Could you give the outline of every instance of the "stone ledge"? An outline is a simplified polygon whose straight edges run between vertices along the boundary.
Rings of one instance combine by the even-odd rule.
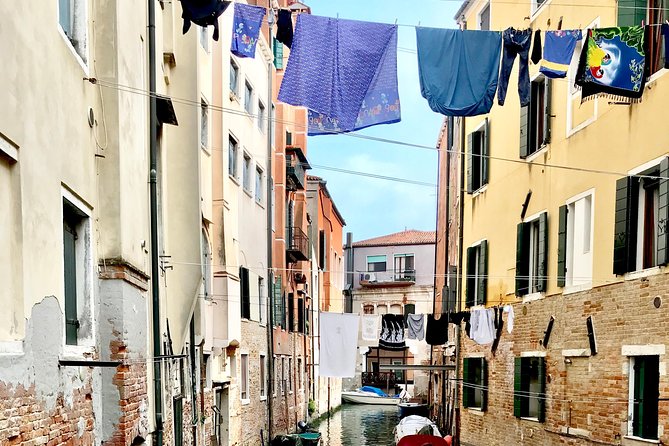
[[[123,280],[143,291],[149,291],[149,281],[150,277],[138,268],[131,264],[121,259],[104,259],[99,261],[99,278],[106,280],[114,279],[119,280]]]

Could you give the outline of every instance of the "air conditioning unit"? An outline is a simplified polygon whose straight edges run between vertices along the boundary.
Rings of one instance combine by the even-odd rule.
[[[372,282],[376,282],[376,277],[374,273],[370,273],[368,272],[366,273],[361,273],[360,276],[360,281]]]

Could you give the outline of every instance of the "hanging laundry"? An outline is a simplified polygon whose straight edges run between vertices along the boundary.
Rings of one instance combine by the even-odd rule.
[[[403,315],[387,314],[382,316],[382,327],[379,342],[379,348],[389,350],[403,350],[406,346],[404,332],[404,319]]]
[[[503,308],[494,308],[494,326],[495,330],[493,344],[492,342],[491,350],[493,354],[496,352],[502,333],[504,324],[503,317]]]
[[[562,78],[566,77],[573,55],[577,42],[582,39],[582,34],[581,30],[561,30],[559,31],[547,31],[546,34],[544,48],[544,59],[541,63],[540,72],[550,78]]]
[[[661,33],[664,39],[665,59],[664,67],[665,69],[669,69],[669,24],[665,23],[661,25]]]
[[[472,311],[471,320],[470,338],[479,344],[491,344],[495,338],[494,313],[493,309],[480,309]]]
[[[283,9],[279,9],[278,13],[276,39],[285,45],[289,48],[291,48],[293,39],[293,29],[292,14],[291,10]]]
[[[213,39],[217,41],[219,37],[218,18],[227,8],[232,3],[231,1],[211,0],[181,0],[183,25],[182,31],[185,35],[190,28],[191,22],[203,27],[206,27],[210,25],[214,27]]]
[[[346,378],[344,377],[354,377],[355,375],[359,321],[359,316],[355,314],[348,314],[330,313],[324,312],[319,315],[320,330],[319,331],[321,351],[319,369],[321,376]]]
[[[532,51],[530,59],[534,65],[539,64],[542,58],[542,50],[541,31],[537,29],[534,33],[534,39],[532,45]]]
[[[297,19],[291,51],[278,96],[280,101],[293,105],[306,107],[310,110],[308,135],[316,135],[355,131],[370,126],[401,121],[400,104],[397,83],[397,26],[300,14]]]
[[[369,341],[377,341],[379,338],[379,327],[380,315],[363,315],[361,320],[362,322],[362,340]]]
[[[429,314],[427,316],[426,342],[430,345],[444,345],[448,340],[448,314],[441,314],[438,320],[435,315]]]
[[[247,57],[254,58],[256,46],[265,14],[265,8],[241,3],[235,3],[234,8],[234,15],[232,33],[231,52],[240,57]]]
[[[408,339],[413,339],[421,341],[425,338],[425,319],[423,314],[408,314],[406,320],[408,331]]]
[[[422,96],[427,100],[432,111],[448,116],[474,116],[488,113],[492,106],[498,82],[501,45],[501,37],[498,32],[486,31],[466,31],[447,29],[417,27],[416,32],[420,87]]]
[[[510,75],[517,55],[519,59],[519,72],[518,89],[521,107],[528,105],[530,101],[530,85],[528,57],[531,43],[532,29],[521,30],[517,30],[513,28],[507,28],[503,33],[504,46],[501,66],[498,95],[498,104],[504,106]]]
[[[618,27],[595,29],[589,30],[580,58],[576,79],[576,84],[582,88],[582,102],[598,95],[605,95],[615,100],[637,102],[641,100],[646,81],[648,68],[646,63],[647,43],[644,27],[640,26]]]
[[[508,313],[507,320],[507,330],[509,334],[513,332],[514,322],[515,316],[513,307],[511,305],[507,305],[504,307],[504,311]]]

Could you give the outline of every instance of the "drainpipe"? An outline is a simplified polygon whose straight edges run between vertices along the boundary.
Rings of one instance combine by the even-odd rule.
[[[453,134],[454,118],[450,117],[447,120],[447,132],[446,136],[447,144],[446,151],[442,154],[445,156],[446,172],[446,176],[445,219],[446,226],[445,229],[445,285],[442,289],[442,308],[443,306],[443,301],[447,296],[443,296],[443,290],[448,288],[450,293],[450,287],[448,287],[451,273],[449,263],[450,229],[449,225],[450,217],[450,154],[452,147],[453,138],[448,136]],[[446,398],[447,386],[447,380],[442,378],[442,426],[446,426]],[[444,371],[442,376],[444,378],[451,373]],[[446,357],[442,355],[442,364]],[[452,425],[449,429],[452,434]],[[438,156],[442,156],[441,151]]]
[[[272,212],[274,196],[273,195],[273,186],[272,161],[273,157],[272,136],[275,130],[272,118],[273,93],[272,89],[273,83],[272,61],[273,51],[272,45],[273,41],[273,33],[272,29],[274,22],[273,12],[268,2],[268,41],[270,56],[270,60],[268,64],[268,94],[267,99],[269,112],[267,116],[267,158],[266,162],[267,180],[267,250],[268,280],[267,278],[268,290],[267,294],[268,300],[269,326],[267,330],[267,337],[269,353],[268,356],[268,370],[269,374],[268,385],[267,405],[268,417],[268,429],[269,444],[273,435],[273,411],[274,379],[275,375],[274,370],[274,357],[273,334],[274,320],[273,316],[274,310],[274,302],[273,298],[274,286],[274,277],[272,269],[273,261],[273,238],[272,223],[273,219]]]
[[[465,158],[462,154],[465,147],[465,127],[464,118],[459,118],[460,142],[459,146],[460,168],[459,199],[458,205],[459,211],[458,261],[457,270],[458,278],[457,295],[456,302],[459,310],[461,306],[461,294],[463,283],[462,273],[463,257],[463,247],[464,195],[465,173]],[[459,429],[460,423],[460,402],[460,388],[459,381],[457,381],[455,387],[456,420],[455,421],[456,429],[455,433],[456,445],[460,445],[460,433]],[[460,372],[461,329],[459,325],[456,328],[456,379],[459,379]]]
[[[161,339],[160,316],[158,229],[157,180],[158,176],[157,153],[157,131],[156,96],[156,73],[155,0],[148,0],[148,24],[149,90],[150,94],[149,119],[149,132],[150,170],[149,174],[150,192],[150,228],[151,250],[151,276],[152,298],[152,328],[153,348],[152,354],[154,358],[161,356]],[[154,360],[153,365],[154,395],[155,425],[155,434],[152,441],[155,446],[162,446],[163,440],[162,386],[161,381],[161,362]]]

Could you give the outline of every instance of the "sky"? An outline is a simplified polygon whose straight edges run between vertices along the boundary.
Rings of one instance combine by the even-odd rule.
[[[407,229],[434,230],[436,223],[436,188],[347,174],[315,167],[308,174],[320,176],[327,181],[327,187],[346,223],[345,232],[352,232],[354,242]],[[308,157],[311,164],[376,174],[435,184],[437,180],[437,150],[421,149],[372,141],[344,135],[321,135],[308,138]],[[374,126],[354,133],[436,147],[443,116],[431,111],[426,100],[420,95],[416,49],[415,28],[408,26],[398,26],[398,76],[402,121],[395,124]],[[315,15],[357,20],[408,25],[448,28],[455,27],[453,17],[462,2],[449,0],[416,0],[409,2],[405,0],[312,0],[306,2]]]

